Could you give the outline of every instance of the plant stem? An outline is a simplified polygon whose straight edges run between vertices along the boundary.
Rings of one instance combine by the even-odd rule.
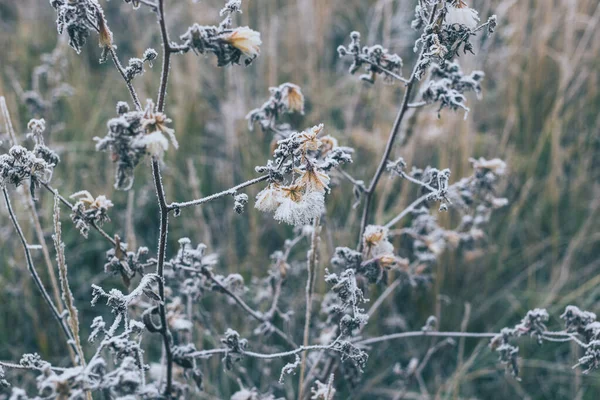
[[[411,212],[419,205],[423,202],[427,200],[427,199],[431,194],[432,193],[428,193],[418,198],[414,201],[400,213],[384,226],[387,228],[390,228]]]
[[[266,180],[269,178],[268,174],[260,177],[249,180],[227,190],[202,198],[185,202],[177,203],[175,202],[168,205],[170,210],[175,209],[179,209],[202,204],[228,195],[234,195],[238,190],[252,185]]]
[[[435,337],[447,337],[470,338],[492,338],[496,336],[496,333],[480,333],[458,332],[450,332],[428,331],[423,331],[402,332],[362,340],[354,343],[356,345],[363,346],[380,342],[404,338],[415,337],[422,337],[426,336]]]
[[[400,127],[409,107],[409,103],[412,92],[417,81],[416,74],[417,69],[427,50],[424,46],[414,66],[413,71],[408,81],[401,105],[390,133],[382,158],[365,194],[365,201],[363,209],[357,247],[359,251],[362,250],[362,236],[369,219],[370,208],[374,192],[386,166],[387,161],[392,150],[393,146],[400,131]],[[430,16],[429,25],[433,22],[436,12],[438,4],[436,3],[433,7]]]
[[[142,107],[139,98],[133,85],[131,81],[127,77],[120,61],[119,60],[114,47],[111,47],[109,51],[110,51],[111,57],[115,66],[120,74],[124,80],[132,98],[137,111],[141,111]]]
[[[84,367],[86,366],[85,355],[81,344],[80,335],[78,312],[75,306],[75,300],[68,281],[68,272],[64,250],[64,244],[62,241],[62,229],[60,219],[60,214],[59,199],[55,195],[53,213],[54,233],[53,237],[56,254],[57,265],[59,270],[62,296],[68,315],[67,321],[69,324],[79,359],[79,364]],[[88,390],[88,398],[91,399]]]

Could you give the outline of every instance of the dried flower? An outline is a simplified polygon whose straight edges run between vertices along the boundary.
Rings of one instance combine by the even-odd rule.
[[[275,87],[268,88],[272,96],[259,108],[252,110],[246,116],[250,131],[255,123],[259,123],[263,130],[270,132],[284,139],[289,137],[292,132],[288,124],[278,124],[278,120],[282,115],[297,112],[304,113],[304,97],[299,86],[288,82]]]
[[[291,185],[289,186],[283,186],[280,188],[282,192],[280,204],[275,213],[274,218],[279,221],[298,226],[309,224],[314,218],[318,217],[325,211],[324,198],[323,193],[314,191],[303,191],[306,189],[300,185]]]
[[[497,175],[503,175],[506,171],[506,163],[502,160],[497,158],[489,160],[482,157],[478,159],[470,158],[469,160],[472,164],[474,169],[485,171],[485,170],[490,171]]]
[[[197,54],[203,54],[210,52],[216,55],[219,66],[225,66],[231,64],[239,64],[243,55],[245,57],[244,64],[248,65],[253,62],[260,53],[260,46],[262,42],[260,38],[260,33],[253,30],[248,27],[239,27],[232,30],[229,27],[231,22],[229,15],[224,22],[218,27],[214,26],[203,26],[195,24],[188,28],[187,32],[180,37],[184,44],[179,51],[186,52],[191,50]]]
[[[480,20],[479,16],[477,11],[471,8],[462,0],[454,0],[453,4],[448,5],[446,14],[444,22],[449,25],[456,24],[463,25],[467,27],[472,30],[476,28]]]
[[[300,177],[296,180],[296,184],[302,186],[308,191],[324,192],[329,191],[329,185],[330,177],[324,172],[315,168],[315,167],[308,163],[304,171],[297,169],[296,171],[300,173]]]
[[[286,106],[289,112],[298,112],[304,115],[304,96],[301,91],[300,87],[294,84],[289,83],[282,85],[283,98],[282,99]]]
[[[241,51],[244,55],[252,60],[260,54],[260,46],[262,42],[260,37],[260,33],[253,30],[248,27],[239,27],[223,37],[224,41]]]
[[[321,140],[317,137],[323,129],[323,124],[319,124],[302,132],[298,134],[296,140],[299,144],[299,149],[301,153],[305,155],[309,151],[317,151],[322,144]]]
[[[364,258],[393,255],[394,249],[393,245],[388,240],[388,236],[389,230],[382,226],[371,225],[367,226],[363,235],[363,245],[365,256]]]
[[[255,203],[255,207],[261,211],[266,212],[275,212],[278,207],[281,203],[281,198],[282,192],[277,184],[270,184],[264,189],[257,194]]]

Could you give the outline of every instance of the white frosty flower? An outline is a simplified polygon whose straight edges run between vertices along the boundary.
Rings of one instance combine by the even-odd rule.
[[[322,192],[329,191],[329,187],[330,177],[324,172],[313,167],[307,169],[304,171],[295,171],[302,175],[297,179],[296,184],[306,188],[307,191],[313,191]]]
[[[169,146],[169,141],[160,131],[156,131],[149,134],[146,134],[142,136],[135,141],[134,146],[139,147],[145,147],[147,153],[158,158],[162,158],[165,152]]]
[[[496,209],[504,207],[509,204],[509,202],[507,198],[493,198],[492,201],[492,206],[495,210]]]
[[[333,149],[338,147],[338,142],[336,138],[330,135],[328,135],[321,137],[320,140],[322,144],[321,150],[322,154],[326,154]]]
[[[191,331],[193,327],[193,323],[187,319],[183,318],[178,318],[171,321],[171,328],[176,331],[187,331],[187,332]]]
[[[94,198],[89,191],[85,190],[74,193],[69,198],[76,199],[82,202],[90,208],[97,209],[104,209],[106,210],[110,208],[114,205],[111,200],[104,195],[100,195]]]
[[[303,192],[303,189],[298,185],[293,185],[282,187],[282,193],[281,202],[275,213],[274,218],[281,222],[285,222],[291,225],[300,226],[308,224],[315,218],[320,216],[325,211],[324,196],[322,192],[311,191]]]
[[[470,158],[469,160],[473,165],[474,169],[486,169],[492,172],[497,175],[503,175],[506,171],[506,163],[502,160],[498,158],[487,160],[481,156],[479,159]]]
[[[246,56],[249,58],[254,58],[258,56],[260,52],[260,46],[262,43],[259,32],[253,30],[248,27],[240,27],[235,29],[224,37],[223,40],[239,50]]]
[[[363,241],[365,252],[367,257],[376,257],[393,255],[394,249],[393,245],[388,240],[388,228],[376,225],[367,226],[363,235]]]
[[[231,396],[230,400],[252,400],[258,397],[256,391],[243,388],[241,390],[235,393]]]
[[[467,4],[462,0],[456,0],[453,4],[448,6],[446,15],[445,19],[445,23],[451,25],[455,24],[464,25],[473,30],[478,26],[480,19],[477,11],[467,6]]]
[[[261,211],[266,212],[274,212],[279,206],[281,202],[281,192],[278,186],[273,184],[271,184],[257,194],[255,203],[255,207]]]
[[[143,128],[148,135],[156,131],[159,131],[168,136],[176,149],[179,147],[174,130],[166,125],[173,121],[164,114],[165,113],[155,111],[154,102],[149,98],[141,123]]]

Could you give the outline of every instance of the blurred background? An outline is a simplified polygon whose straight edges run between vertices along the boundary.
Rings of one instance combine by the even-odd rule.
[[[460,56],[462,71],[484,70],[483,98],[468,97],[469,114],[436,111],[436,105],[412,111],[404,126],[408,139],[394,149],[392,158],[403,156],[410,166],[451,168],[451,183],[471,173],[469,157],[503,158],[509,167],[501,189],[511,204],[493,214],[484,251],[466,255],[447,250],[440,258],[430,287],[398,290],[369,322],[364,335],[373,336],[405,330],[419,330],[429,315],[438,316],[441,330],[494,332],[517,323],[530,308],[547,307],[552,330],[562,329],[559,317],[567,304],[600,313],[600,6],[597,0],[472,0],[468,4],[478,10],[483,20],[496,13],[499,25],[493,37],[477,37],[476,55]],[[236,23],[262,32],[261,56],[249,67],[216,68],[213,57],[175,56],[167,96],[167,112],[182,148],[166,153],[164,179],[169,201],[182,201],[223,190],[255,176],[254,167],[268,160],[271,138],[257,129],[250,131],[244,116],[269,98],[268,88],[288,81],[300,85],[306,97],[306,114],[289,118],[297,130],[321,123],[341,144],[355,147],[354,163],[344,168],[356,178],[368,181],[376,168],[403,93],[402,85],[368,84],[347,73],[348,63],[338,59],[336,49],[354,29],[362,33],[362,45],[380,44],[403,57],[407,76],[416,57],[413,48],[417,33],[410,28],[416,1],[370,0],[247,0]],[[57,37],[54,11],[46,0],[0,1],[0,95],[5,95],[16,131],[24,143],[29,118],[44,117],[49,125],[47,142],[62,158],[51,183],[65,196],[85,188],[95,196],[105,194],[116,204],[104,229],[118,234],[133,247],[144,245],[154,251],[158,233],[158,212],[148,165],[138,166],[132,192],[114,191],[111,156],[95,152],[93,137],[106,135],[106,122],[115,115],[116,101],[131,101],[118,73],[110,63],[100,65],[96,37],[91,38],[80,56]],[[584,374],[572,367],[581,355],[575,345],[524,340],[520,344],[522,381],[507,376],[486,341],[469,340],[436,352],[423,372],[424,386],[410,381],[404,398],[559,399],[595,399],[600,390],[599,373]],[[185,236],[219,254],[218,272],[242,274],[247,283],[268,273],[269,255],[294,235],[291,228],[250,207],[241,217],[232,211],[233,200],[225,199],[188,211],[171,221],[167,256],[175,254],[178,238]],[[0,360],[17,361],[23,352],[38,352],[46,359],[68,364],[64,344],[26,269],[22,250],[2,205],[0,215]],[[86,241],[69,222],[63,209],[63,231],[72,286],[85,327],[107,307],[90,308],[90,283],[124,289],[119,281],[103,272],[106,244],[93,230]],[[379,344],[371,350],[367,370],[356,388],[336,380],[341,399],[393,399],[401,386],[392,366],[423,357],[432,342],[421,338]],[[101,0],[123,63],[150,47],[161,50],[155,15],[145,7],[135,11],[124,2]],[[352,207],[352,186],[339,179],[327,200],[317,295],[328,291],[322,277],[336,246],[354,246],[360,217]],[[228,398],[242,384],[268,390],[273,381],[246,362],[243,377],[224,371],[218,359],[204,362],[206,398]],[[168,26],[174,40],[193,23],[218,24],[222,0],[167,0]],[[218,333],[231,326],[254,343],[265,339],[252,334],[253,327],[236,308],[217,295],[208,295],[199,312]],[[286,329],[301,342],[307,241],[296,246],[283,309],[300,304]],[[380,182],[372,216],[379,224],[388,220],[417,198],[417,189],[386,177]],[[160,62],[134,82],[141,99],[155,97],[160,73]],[[42,192],[36,206],[50,246],[52,197]],[[13,201],[28,239],[37,242],[30,215],[13,189]],[[36,84],[40,64],[51,71],[52,79]],[[48,283],[42,252],[34,251],[35,263]],[[375,299],[386,287],[374,285],[366,289],[368,298]],[[0,125],[1,153],[7,152],[6,129]],[[441,225],[451,226],[453,213],[438,215]],[[32,380],[27,374],[10,374],[12,383]],[[278,360],[268,363],[276,379],[283,364]],[[37,101],[30,92],[38,88],[45,102]],[[246,191],[252,197],[262,188],[253,186]]]

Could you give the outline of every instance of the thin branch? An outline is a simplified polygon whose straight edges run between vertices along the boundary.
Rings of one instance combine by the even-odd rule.
[[[5,123],[5,128],[11,140],[13,145],[17,145],[18,144],[15,132],[12,123],[6,102],[5,97],[0,95],[0,112],[2,113]]]
[[[422,101],[418,102],[410,103],[406,106],[409,108],[419,108],[424,106],[428,104],[426,103],[428,102]]]
[[[351,183],[355,186],[356,186],[360,188],[364,191],[366,191],[366,189],[364,186],[364,182],[356,179],[352,177],[352,176],[342,169],[337,169],[337,173],[338,172]]]
[[[301,346],[293,350],[275,353],[260,353],[249,351],[242,351],[242,354],[250,357],[262,359],[271,359],[287,357],[298,354],[305,351],[322,350],[340,351],[334,347],[335,341],[331,345],[317,345]],[[230,350],[226,348],[220,348],[218,349],[203,350],[195,352],[189,354],[189,357],[196,358],[205,358],[219,354],[227,354]]]
[[[260,177],[249,180],[243,183],[231,188],[221,192],[202,198],[185,202],[177,203],[175,202],[168,205],[168,208],[171,210],[184,208],[192,206],[200,205],[211,201],[228,195],[232,195],[236,194],[238,190],[252,185],[266,180],[270,177],[266,175]]]
[[[52,289],[53,295],[59,312],[62,314],[63,310],[63,306],[61,301],[59,288],[57,280],[44,234],[39,217],[36,210],[35,203],[30,191],[25,190],[23,194],[28,205],[37,239],[41,247],[43,257],[46,267]],[[15,146],[19,144],[12,124],[12,120],[8,109],[4,97],[0,97],[0,108],[5,121],[5,126],[11,141],[11,145]],[[71,360],[75,363],[75,355],[69,347]]]
[[[42,369],[24,366],[23,365],[10,362],[0,361],[0,366],[3,367],[12,369],[25,370],[30,370],[41,371]],[[67,368],[65,368],[50,366],[50,369],[57,372],[63,372],[67,370]]]
[[[434,188],[428,184],[419,180],[414,178],[403,171],[400,171],[400,175],[405,179],[413,183],[421,186],[427,189],[432,192],[434,192],[438,190]]]
[[[153,10],[156,10],[157,8],[157,4],[148,0],[138,0],[140,3],[145,5],[149,7]]]
[[[377,69],[394,78],[404,83],[409,83],[409,80],[400,76],[395,73],[384,68],[379,65],[378,65],[367,58],[359,55],[359,59],[364,62],[376,67]]]
[[[390,228],[411,212],[419,205],[423,202],[427,200],[431,195],[431,193],[427,193],[414,201],[407,207],[389,222],[385,225],[386,228]]]
[[[116,68],[122,77],[125,82],[128,89],[133,100],[136,110],[141,111],[142,107],[139,98],[131,80],[127,78],[124,68],[119,60],[114,46],[112,46],[109,51],[114,64]]]
[[[483,338],[492,338],[496,336],[496,333],[480,333],[458,332],[422,331],[414,331],[410,332],[404,332],[392,334],[356,341],[354,344],[361,346],[364,346],[376,343],[403,338],[416,337],[446,337]]]

